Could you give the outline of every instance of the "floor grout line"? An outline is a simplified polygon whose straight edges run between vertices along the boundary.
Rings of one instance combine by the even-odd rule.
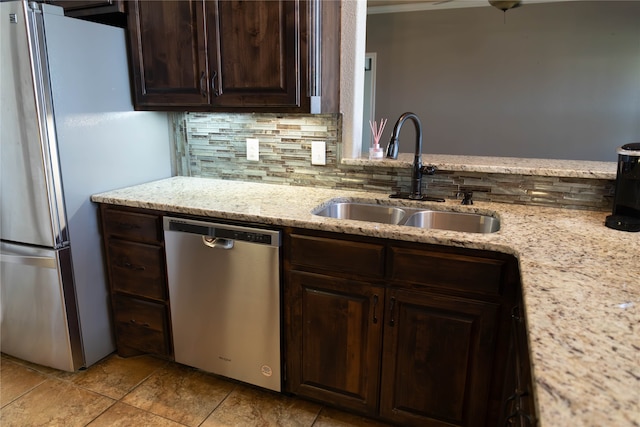
[[[137,361],[133,358],[123,358],[114,353],[85,370],[69,373],[35,365],[3,354],[1,360],[3,365],[8,364],[35,373],[41,377],[39,382],[27,390],[21,392],[0,408],[0,414],[20,399],[28,399],[28,395],[49,381],[54,381],[48,387],[55,389],[55,383],[63,384],[94,396],[99,396],[101,400],[89,400],[89,402],[101,402],[100,405],[109,404],[97,414],[85,414],[92,417],[84,426],[102,422],[121,413],[123,407],[115,406],[120,404],[153,418],[158,417],[176,425],[190,427],[184,422],[176,421],[180,419],[185,420],[194,416],[196,412],[184,412],[175,419],[135,405],[124,400],[146,383],[165,370],[169,383],[168,390],[172,390],[171,380],[187,368],[186,372],[197,372],[196,382],[204,380],[213,390],[224,391],[220,396],[224,395],[211,410],[207,411],[203,419],[191,425],[202,426],[218,411],[227,404],[221,416],[229,416],[229,411],[233,411],[238,403],[229,401],[230,397],[237,391],[239,401],[246,402],[250,411],[255,403],[258,413],[278,419],[295,416],[297,410],[308,419],[302,426],[307,427],[320,426],[342,426],[385,425],[377,421],[358,415],[343,413],[346,420],[350,419],[354,421],[340,421],[342,411],[328,407],[318,402],[309,401],[286,393],[274,393],[193,368],[159,358],[143,355],[141,360]],[[128,373],[148,368],[149,372],[142,378],[131,385],[127,384]],[[110,374],[116,377],[113,383],[104,381]],[[207,382],[206,377],[216,378],[215,382]],[[154,384],[147,384],[152,391]],[[154,404],[162,404],[163,399]],[[295,405],[299,409],[290,409]],[[258,418],[264,422],[261,414]],[[166,393],[160,389],[159,394]],[[13,381],[21,381],[13,377]],[[254,392],[257,400],[253,400]],[[114,398],[110,394],[119,396]]]

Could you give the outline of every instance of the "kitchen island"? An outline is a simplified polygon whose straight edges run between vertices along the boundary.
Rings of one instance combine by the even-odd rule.
[[[495,251],[515,255],[519,262],[540,425],[605,426],[640,425],[640,306],[640,269],[636,263],[640,252],[640,234],[610,230],[603,225],[607,212],[599,212],[483,202],[470,206],[461,206],[459,201],[451,200],[441,203],[389,200],[387,194],[183,177],[176,177],[92,196],[95,202],[207,217],[336,232],[356,235]],[[326,204],[331,200],[365,201],[495,214],[501,221],[500,231],[489,234],[466,233],[319,217],[312,214],[312,210]]]

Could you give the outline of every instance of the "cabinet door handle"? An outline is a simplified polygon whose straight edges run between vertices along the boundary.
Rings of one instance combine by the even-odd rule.
[[[200,81],[200,86],[201,94],[203,97],[207,97],[207,90],[206,85],[205,72],[203,71],[201,72]]]
[[[373,298],[373,304],[374,302],[373,309],[373,323],[376,324],[377,324],[378,320],[377,315],[377,307],[379,298],[378,295],[374,295]]]
[[[390,317],[389,326],[393,326],[392,327],[395,325],[394,312],[395,301],[396,301],[395,297],[392,297],[390,300]]]
[[[511,314],[512,319],[517,322],[520,322],[521,320],[520,312],[520,308],[517,304],[516,306],[512,307]]]
[[[522,339],[519,329],[523,319],[522,319],[520,311],[520,307],[517,305],[512,308],[511,313],[512,320],[511,331],[512,339],[515,345],[514,352],[514,360],[516,368],[515,377],[516,389],[516,393],[521,390],[523,382],[523,378],[521,378],[521,373],[520,368],[522,364],[522,356],[520,349],[520,343]]]
[[[211,86],[214,96],[219,96],[219,91],[217,88],[217,71],[213,71],[213,75],[211,79]]]
[[[514,426],[524,427],[529,426],[535,426],[534,418],[530,414],[526,413],[519,409],[518,409],[512,413],[506,418],[505,422],[505,426],[509,427]]]

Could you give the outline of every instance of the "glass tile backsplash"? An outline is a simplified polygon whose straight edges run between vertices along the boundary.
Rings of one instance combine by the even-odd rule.
[[[349,189],[390,193],[409,189],[411,168],[342,165],[340,161],[341,145],[341,116],[337,114],[309,115],[292,115],[237,113],[187,113],[174,115],[176,170],[178,175],[246,181],[257,181],[275,184]],[[461,190],[473,190],[475,200],[607,211],[611,209],[615,184],[613,180],[449,171],[438,171],[435,175],[423,177],[428,196],[454,198]],[[311,165],[311,141],[326,141],[326,165]],[[246,138],[257,138],[259,142],[259,161],[249,161],[246,157]]]

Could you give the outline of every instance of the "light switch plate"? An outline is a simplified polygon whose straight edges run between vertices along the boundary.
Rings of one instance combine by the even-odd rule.
[[[325,141],[312,141],[311,144],[312,145],[311,162],[312,165],[326,165],[326,145]]]
[[[254,138],[247,138],[246,141],[247,146],[246,149],[246,157],[248,161],[259,161],[259,140]]]

